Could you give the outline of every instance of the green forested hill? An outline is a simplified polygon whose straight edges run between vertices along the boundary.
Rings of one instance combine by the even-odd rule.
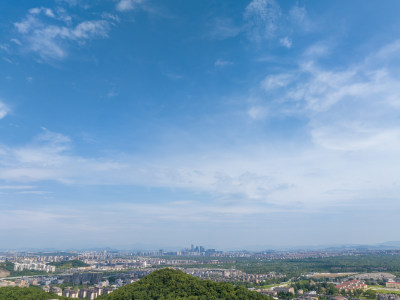
[[[75,268],[80,267],[88,267],[89,265],[79,260],[67,260],[69,261],[65,261],[55,262],[49,263],[49,265],[56,266],[56,268],[63,269]]]
[[[59,299],[68,299],[66,298],[57,296],[57,295],[50,293],[45,292],[37,288],[33,287],[28,288],[14,287],[1,287],[0,290],[0,299],[3,300],[36,300]]]
[[[124,300],[139,299],[144,300],[149,299],[199,299],[203,300],[214,299],[265,299],[269,299],[269,297],[250,291],[243,287],[237,287],[229,283],[223,282],[214,282],[207,280],[202,280],[177,270],[167,269],[163,269],[154,272],[146,276],[138,282],[124,286],[120,288],[108,295],[104,295],[98,298],[100,300]]]

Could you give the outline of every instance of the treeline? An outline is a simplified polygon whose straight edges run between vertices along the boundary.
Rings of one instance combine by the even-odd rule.
[[[161,269],[153,272],[143,278],[138,282],[126,285],[107,295],[100,296],[98,300],[125,300],[138,299],[145,300],[156,299],[160,300],[185,299],[199,300],[218,299],[229,299],[233,300],[238,299],[261,300],[270,298],[259,293],[250,291],[243,287],[235,286],[230,283],[224,282],[214,282],[207,280],[202,280],[177,270],[167,269]]]
[[[231,263],[231,266],[250,274],[259,274],[272,272],[276,272],[290,277],[312,272],[330,272],[334,273],[347,272],[355,272],[359,273],[370,272],[389,272],[399,276],[400,274],[400,255],[361,255],[359,256],[341,256],[322,258],[293,259],[277,260],[272,260],[251,258],[235,259],[234,263]]]
[[[17,287],[1,287],[0,290],[0,299],[5,300],[36,300],[59,299],[69,299],[64,297],[58,296],[57,295],[53,293],[49,293],[45,292],[38,288],[34,287],[25,288]]]
[[[199,262],[188,265],[180,266],[186,268],[232,268],[240,270],[250,274],[260,274],[274,272],[286,275],[289,277],[298,276],[305,273],[314,272],[331,272],[335,273],[346,272],[370,272],[385,271],[400,276],[400,255],[380,254],[373,254],[369,255],[348,255],[320,258],[289,259],[275,260],[271,260],[264,258],[241,258],[219,257],[213,258],[219,261],[217,264],[208,262],[211,258],[178,256],[164,257],[169,259],[188,259],[197,261]]]

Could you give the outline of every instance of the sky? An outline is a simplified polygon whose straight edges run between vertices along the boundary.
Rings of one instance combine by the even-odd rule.
[[[138,0],[20,0],[0,2],[0,249],[51,248],[61,249],[103,247],[126,249],[180,248],[194,244],[220,249],[265,249],[294,246],[356,244],[371,244],[400,239],[398,224],[400,185],[400,1],[343,0],[333,1],[304,0],[174,1]]]

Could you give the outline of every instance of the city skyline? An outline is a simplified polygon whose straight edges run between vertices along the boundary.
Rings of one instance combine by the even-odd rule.
[[[218,249],[264,249],[296,246],[375,244],[400,240],[395,224],[400,206],[400,75],[400,21],[397,15],[400,3],[396,1],[337,1],[333,2],[256,0],[240,1],[178,1],[128,0],[91,1],[81,0],[0,2],[1,28],[0,45],[0,248],[110,248],[129,249],[137,245],[169,248],[192,243]]]

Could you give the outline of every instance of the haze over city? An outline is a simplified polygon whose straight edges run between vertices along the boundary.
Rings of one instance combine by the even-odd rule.
[[[64,249],[102,247],[125,249],[179,248],[193,243],[219,249],[265,249],[294,246],[301,247],[321,245],[372,244],[400,240],[396,225],[400,206],[400,36],[399,1],[285,1],[263,0],[241,1],[69,0],[1,1],[0,9],[0,249],[35,248]]]

